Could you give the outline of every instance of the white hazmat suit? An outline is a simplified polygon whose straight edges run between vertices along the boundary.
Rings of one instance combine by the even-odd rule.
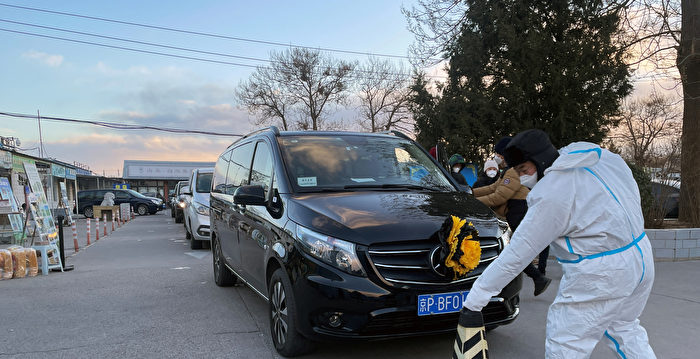
[[[598,342],[604,338],[620,358],[656,358],[649,344],[646,331],[637,320],[644,308],[652,287],[654,276],[653,256],[650,244],[645,234],[638,187],[628,166],[619,156],[590,143],[578,142],[561,149],[558,157],[533,188],[527,198],[528,212],[501,255],[483,273],[476,281],[463,305],[472,310],[480,310],[538,254],[551,243],[551,251],[562,265],[563,275],[557,295],[547,315],[546,358],[588,358]]]

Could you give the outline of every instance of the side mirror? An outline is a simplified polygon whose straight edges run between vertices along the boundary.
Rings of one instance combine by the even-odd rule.
[[[249,185],[247,186],[241,186],[236,189],[233,196],[233,201],[235,204],[250,205],[266,205],[265,193],[263,187],[259,185]]]
[[[189,186],[183,186],[181,190],[181,194],[189,195],[193,195],[192,194],[191,190]]]

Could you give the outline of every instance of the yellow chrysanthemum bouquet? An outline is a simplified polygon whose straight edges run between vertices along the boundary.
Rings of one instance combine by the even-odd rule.
[[[472,240],[479,235],[472,223],[467,223],[466,220],[455,216],[452,216],[446,220],[441,229],[439,237],[443,245],[443,253],[446,252],[445,261],[445,265],[454,272],[454,279],[464,277],[471,271],[478,266],[481,255],[480,243],[476,240]]]

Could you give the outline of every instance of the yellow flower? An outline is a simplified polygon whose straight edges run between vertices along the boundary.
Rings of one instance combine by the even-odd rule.
[[[473,238],[471,230],[461,240],[459,237],[460,231],[467,221],[452,215],[453,224],[447,242],[449,249],[449,253],[445,261],[446,266],[453,269],[455,273],[455,278],[464,276],[469,272],[478,266],[481,254],[480,242],[471,240]],[[473,224],[469,223],[469,228],[473,231]]]

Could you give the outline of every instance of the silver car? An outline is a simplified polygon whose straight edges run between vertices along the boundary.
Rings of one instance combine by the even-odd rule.
[[[184,210],[184,224],[186,232],[186,238],[191,240],[191,249],[202,249],[202,241],[210,241],[210,219],[209,215],[211,182],[213,173],[213,168],[200,168],[193,171],[190,177],[189,186],[183,188],[186,204]]]

